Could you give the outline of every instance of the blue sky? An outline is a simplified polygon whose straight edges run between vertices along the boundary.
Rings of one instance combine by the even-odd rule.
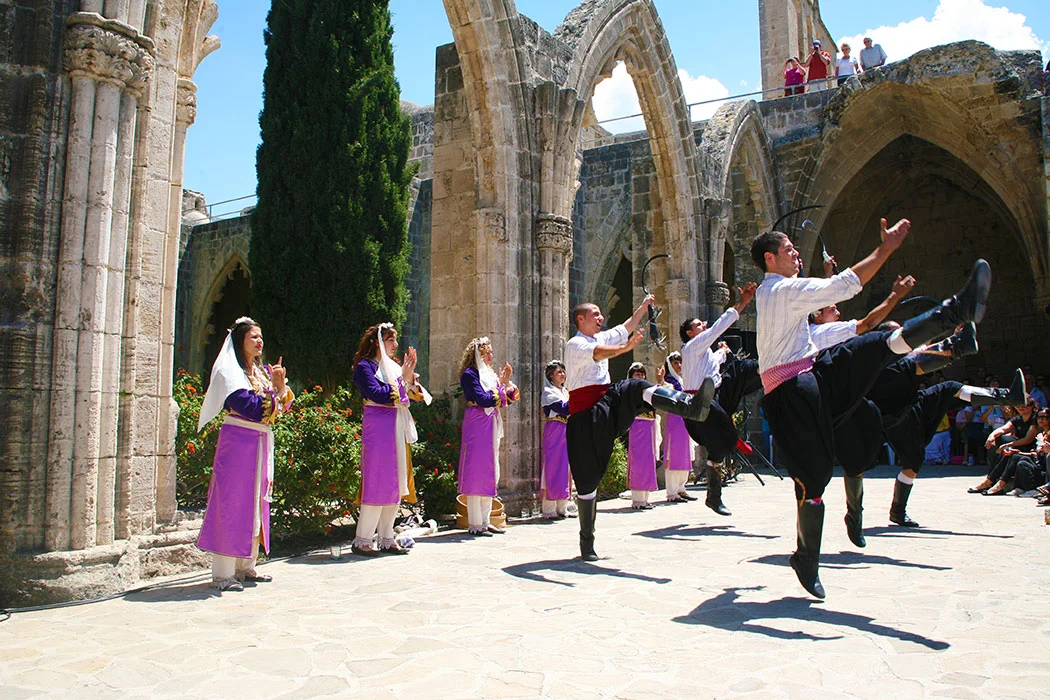
[[[222,48],[204,60],[194,78],[198,86],[198,116],[187,137],[184,186],[204,193],[211,204],[255,193],[255,152],[259,141],[258,114],[262,107],[262,74],[266,63],[262,35],[270,3],[263,0],[218,0],[219,18],[210,33],[220,36]],[[827,0],[821,4],[822,16],[832,35],[857,47],[861,36],[871,34],[893,61],[930,46],[968,38],[981,39],[1000,49],[1039,48],[1050,59],[1050,2],[1044,0],[883,0],[875,4]],[[757,0],[702,2],[695,0],[655,0],[674,54],[687,99],[692,102],[741,94],[760,88],[760,50]],[[395,29],[395,63],[403,99],[420,104],[432,104],[435,47],[452,41],[442,0],[390,0]],[[619,71],[597,88],[594,106],[600,119],[637,113],[637,106],[628,75]],[[517,0],[516,9],[551,32],[579,0]],[[694,118],[702,118],[718,107],[694,108]],[[609,124],[617,130],[637,129],[638,123]],[[217,212],[240,207],[235,204],[217,208]]]

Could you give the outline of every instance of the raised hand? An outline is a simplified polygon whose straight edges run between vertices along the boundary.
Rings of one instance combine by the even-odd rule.
[[[663,383],[666,375],[666,369],[664,365],[660,365],[656,371],[656,376],[657,384]]]
[[[914,277],[910,275],[902,278],[899,274],[892,288],[892,293],[898,296],[906,295],[915,286],[916,282]]]
[[[639,345],[645,336],[644,331],[640,328],[638,328],[630,335],[625,346],[625,352],[629,352]]]
[[[883,217],[880,221],[880,233],[882,241],[886,244],[893,250],[899,248],[909,234],[911,222],[907,219],[901,219],[891,228],[887,228],[887,220]]]
[[[271,366],[271,378],[275,389],[279,395],[284,395],[286,388],[286,368],[282,366],[283,356],[280,356],[276,364]]]
[[[505,386],[509,386],[511,377],[513,373],[513,369],[509,362],[502,366],[499,371],[499,382]]]

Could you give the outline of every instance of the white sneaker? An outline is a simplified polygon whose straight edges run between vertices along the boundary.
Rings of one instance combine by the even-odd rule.
[[[1032,489],[1032,490],[1025,491],[1019,494],[1018,493],[1018,497],[1023,498],[1036,498],[1040,493],[1036,490]]]
[[[1006,495],[1011,496],[1018,496],[1022,494],[1023,490],[1019,488],[1014,488],[1006,493]]]

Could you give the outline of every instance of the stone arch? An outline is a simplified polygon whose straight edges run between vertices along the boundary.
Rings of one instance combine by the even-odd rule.
[[[516,43],[510,28],[510,20],[518,15],[513,0],[444,0],[463,75],[463,85],[467,97],[476,156],[475,188],[478,208],[501,207],[507,212],[516,211],[518,202],[515,151],[525,138],[520,130],[523,126],[506,107],[524,104],[520,86],[521,78],[515,53]]]
[[[905,214],[913,221],[913,235],[857,297],[840,305],[846,317],[858,317],[886,297],[896,275],[913,274],[918,280],[917,293],[940,298],[961,286],[977,255],[987,258],[993,269],[993,282],[985,318],[979,329],[981,352],[955,367],[950,376],[963,378],[965,366],[984,365],[1000,376],[1008,376],[1014,366],[1035,363],[1048,355],[1048,327],[1041,303],[1032,298],[1035,285],[1033,266],[1024,251],[1024,243],[1012,212],[986,181],[961,159],[939,146],[911,135],[903,135],[866,162],[854,177],[844,184],[836,201],[824,217],[823,234],[831,251],[841,260],[855,261],[877,245],[879,216],[895,218]],[[819,250],[809,258],[811,275],[819,268]],[[901,309],[895,320],[909,317],[916,309]]]
[[[940,148],[957,158],[985,182],[1008,209],[1023,243],[1023,249],[1032,262],[1035,280],[1045,283],[1048,277],[1046,240],[1031,198],[1016,193],[1029,193],[1031,184],[1011,159],[1011,155],[1003,145],[1006,134],[993,134],[964,105],[929,85],[909,85],[893,82],[864,82],[860,88],[844,88],[838,103],[829,104],[823,143],[807,164],[794,199],[795,204],[821,203],[826,206],[810,217],[821,226],[844,188],[870,160],[901,136],[913,136]],[[811,259],[816,242],[812,236],[799,241],[805,259]],[[877,119],[886,104],[893,104],[893,118]],[[1010,138],[1023,144],[1028,138],[1019,133]]]
[[[565,128],[560,167],[554,167],[544,184],[556,214],[572,205],[571,192],[576,177],[575,154],[580,145],[581,129],[585,110],[580,107],[590,102],[596,85],[609,76],[618,61],[624,62],[634,82],[647,128],[656,174],[655,178],[662,206],[664,241],[654,241],[654,247],[671,254],[667,267],[668,283],[664,290],[670,305],[670,323],[684,314],[695,312],[697,297],[695,280],[704,267],[701,263],[702,248],[698,246],[701,219],[696,145],[689,112],[668,40],[652,0],[604,0],[584,3],[570,13],[555,34],[573,49],[574,55],[564,86],[578,98],[562,116]]]
[[[191,368],[205,372],[210,365],[208,361],[208,350],[213,344],[214,337],[221,334],[223,329],[214,327],[214,314],[216,305],[222,301],[224,293],[233,279],[239,276],[250,281],[250,272],[245,257],[239,254],[233,254],[220,265],[212,265],[208,271],[202,271],[201,279],[207,281],[199,306],[194,305],[192,344],[189,350],[189,360]],[[237,316],[247,314],[247,306],[229,321],[234,320]]]
[[[724,281],[731,288],[743,280],[724,278],[726,250],[747,256],[751,237],[772,226],[779,213],[779,203],[782,199],[774,154],[755,101],[724,104],[707,123],[700,148],[705,165],[706,188],[727,203],[722,208],[725,212],[722,222],[713,217],[708,221],[708,280]],[[732,268],[737,274],[749,274],[751,268],[746,259],[734,260]],[[746,232],[738,230],[742,219],[751,223]],[[747,212],[739,211],[746,204]]]

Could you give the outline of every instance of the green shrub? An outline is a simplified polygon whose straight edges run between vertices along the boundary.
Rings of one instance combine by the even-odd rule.
[[[412,446],[412,456],[415,486],[425,518],[434,518],[455,513],[455,500],[458,492],[457,475],[461,436],[462,417],[453,409],[455,394],[444,394],[434,400],[430,406],[414,403],[412,410],[420,440]]]
[[[627,489],[627,456],[626,445],[622,437],[616,440],[608,468],[598,487],[598,500],[604,500],[618,497],[620,493]]]
[[[326,533],[337,519],[357,515],[355,502],[360,484],[361,428],[362,403],[357,394],[344,386],[328,396],[319,387],[299,393],[290,411],[274,423],[275,451],[275,472],[271,513],[271,528],[276,538]]]

